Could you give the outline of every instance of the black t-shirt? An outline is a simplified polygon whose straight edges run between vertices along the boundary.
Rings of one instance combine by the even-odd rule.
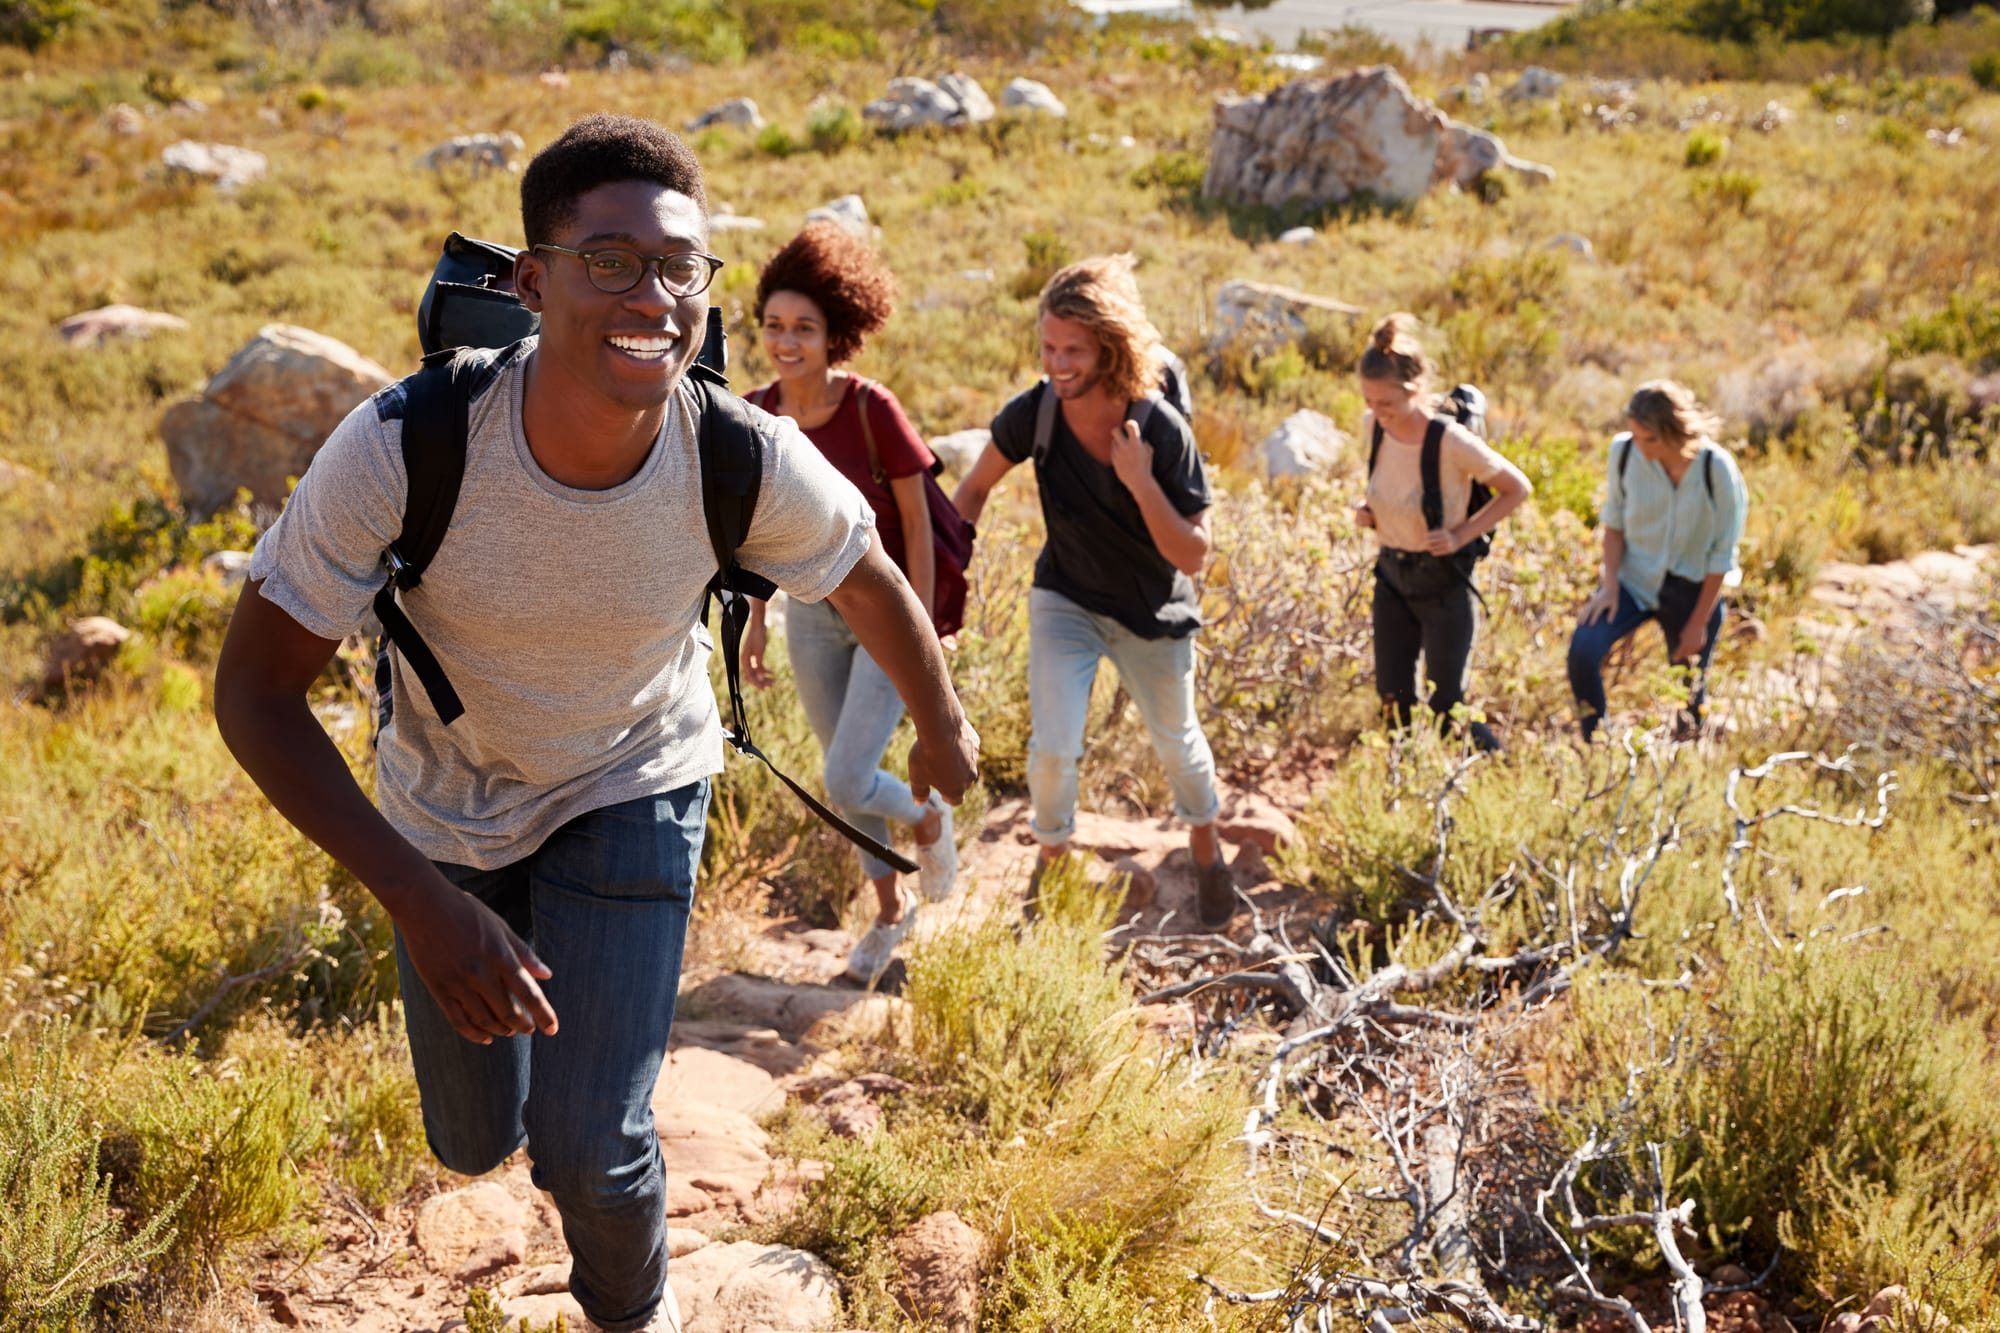
[[[1034,586],[1058,593],[1087,610],[1113,618],[1139,636],[1150,639],[1187,637],[1200,626],[1198,598],[1193,582],[1162,555],[1149,534],[1137,502],[1108,464],[1098,463],[1075,437],[1058,409],[1046,461],[1036,469],[1048,537],[1035,565]],[[1153,450],[1153,474],[1171,505],[1189,517],[1211,506],[1204,467],[1189,425],[1168,403],[1156,402],[1142,434]],[[993,442],[1003,456],[1018,464],[1031,458],[1040,394],[1049,391],[1045,381],[1007,402],[992,423]]]

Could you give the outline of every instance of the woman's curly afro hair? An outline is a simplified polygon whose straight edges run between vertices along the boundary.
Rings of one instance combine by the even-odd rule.
[[[858,353],[866,337],[882,327],[893,310],[895,291],[894,279],[869,246],[836,224],[822,221],[810,223],[766,262],[758,282],[755,305],[756,318],[761,322],[768,299],[776,292],[789,291],[805,296],[819,308],[826,320],[829,363],[839,364]]]

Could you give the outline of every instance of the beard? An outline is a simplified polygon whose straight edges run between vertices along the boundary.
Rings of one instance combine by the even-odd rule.
[[[1051,385],[1059,399],[1074,400],[1087,395],[1104,382],[1105,373],[1102,368],[1096,368],[1085,374],[1066,387],[1058,384],[1051,378]]]

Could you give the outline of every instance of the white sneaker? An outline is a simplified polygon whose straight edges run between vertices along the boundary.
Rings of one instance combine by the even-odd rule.
[[[897,948],[910,931],[918,915],[919,903],[912,897],[906,901],[901,919],[894,924],[885,924],[877,920],[851,950],[846,969],[846,975],[864,985],[872,985],[888,966]]]
[[[684,1326],[676,1298],[670,1284],[663,1288],[661,1302],[650,1321],[634,1333],[683,1333]],[[582,1322],[584,1333],[599,1333],[599,1325],[586,1317]]]
[[[958,866],[952,809],[934,791],[929,798],[928,805],[942,812],[939,838],[928,844],[918,843],[916,847],[919,887],[925,900],[938,903],[949,897],[955,884]]]

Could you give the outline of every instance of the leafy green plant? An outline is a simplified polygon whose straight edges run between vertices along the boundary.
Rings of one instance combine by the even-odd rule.
[[[865,132],[861,119],[851,106],[843,102],[822,102],[812,109],[807,122],[807,136],[814,150],[824,154],[835,154],[853,146],[861,141]]]
[[[1988,92],[2000,91],[2000,52],[1984,52],[1973,57],[1969,64],[1969,74],[1977,86]]]
[[[777,122],[772,122],[765,125],[756,136],[755,145],[759,153],[781,159],[800,151],[798,142],[789,130]]]
[[[1025,266],[1010,284],[1010,291],[1018,300],[1035,299],[1051,277],[1075,258],[1075,253],[1069,241],[1059,233],[1051,231],[1035,231],[1022,238]]]

